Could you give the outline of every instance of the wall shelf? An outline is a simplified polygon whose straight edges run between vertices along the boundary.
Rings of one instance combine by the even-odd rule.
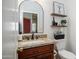
[[[51,27],[66,27],[68,26],[56,25],[51,25]]]
[[[51,16],[55,16],[62,17],[67,17],[67,15],[60,14],[54,13],[52,13]]]

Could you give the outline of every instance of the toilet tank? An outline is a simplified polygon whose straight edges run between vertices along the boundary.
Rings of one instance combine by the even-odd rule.
[[[66,39],[59,39],[61,40],[56,40],[58,41],[56,45],[58,50],[61,50],[66,48]]]

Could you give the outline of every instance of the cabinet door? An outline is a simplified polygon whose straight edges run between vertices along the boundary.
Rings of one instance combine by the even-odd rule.
[[[37,56],[37,59],[54,59],[53,54],[54,53],[47,53],[45,54],[44,54]]]

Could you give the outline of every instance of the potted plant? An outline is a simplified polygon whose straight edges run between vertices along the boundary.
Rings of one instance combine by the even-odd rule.
[[[61,20],[61,25],[65,26],[67,22],[67,20]]]

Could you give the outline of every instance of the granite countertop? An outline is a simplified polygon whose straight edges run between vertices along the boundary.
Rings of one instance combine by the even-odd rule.
[[[30,48],[34,47],[41,46],[49,44],[53,44],[57,43],[57,40],[52,40],[48,39],[50,40],[35,40],[27,41],[25,40],[18,42],[18,49],[20,48],[27,49],[25,48]]]

